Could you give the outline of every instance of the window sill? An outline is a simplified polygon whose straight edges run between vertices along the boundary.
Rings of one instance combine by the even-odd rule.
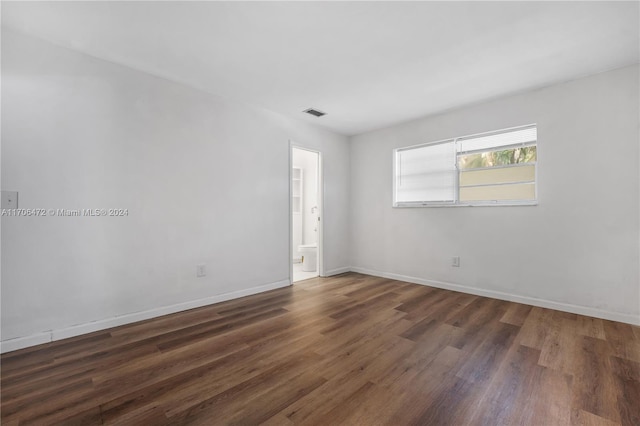
[[[492,203],[423,203],[401,203],[393,204],[391,208],[429,208],[434,207],[438,208],[445,207],[503,207],[526,206],[536,206],[539,204],[537,200],[535,201],[518,202]]]

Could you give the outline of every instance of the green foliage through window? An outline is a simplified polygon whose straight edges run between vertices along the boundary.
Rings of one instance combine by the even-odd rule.
[[[515,164],[534,162],[537,160],[536,146],[524,147],[502,150],[484,152],[458,156],[458,165],[461,170],[468,169],[491,167]]]

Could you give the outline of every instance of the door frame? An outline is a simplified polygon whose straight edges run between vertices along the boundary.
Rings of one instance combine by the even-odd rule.
[[[318,248],[317,252],[318,260],[318,276],[324,277],[324,264],[323,260],[324,246],[324,190],[323,169],[322,152],[318,150],[302,146],[291,140],[289,142],[289,198],[288,202],[289,208],[289,230],[288,234],[289,238],[289,279],[291,286],[293,283],[293,229],[293,205],[292,201],[293,191],[292,172],[293,174],[293,148],[297,149],[312,152],[318,155],[317,176],[317,180],[318,190],[317,194],[318,210]]]

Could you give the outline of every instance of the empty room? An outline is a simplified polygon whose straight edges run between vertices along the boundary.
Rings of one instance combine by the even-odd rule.
[[[636,1],[454,1],[254,2],[232,1],[1,1],[1,209],[0,422],[4,425],[533,425],[640,425],[640,4]]]

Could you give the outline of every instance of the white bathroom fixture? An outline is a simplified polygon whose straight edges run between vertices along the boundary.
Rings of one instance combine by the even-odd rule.
[[[302,271],[309,272],[316,271],[317,267],[317,246],[316,242],[311,244],[304,244],[298,246],[298,252],[302,255],[303,259],[302,264]]]

